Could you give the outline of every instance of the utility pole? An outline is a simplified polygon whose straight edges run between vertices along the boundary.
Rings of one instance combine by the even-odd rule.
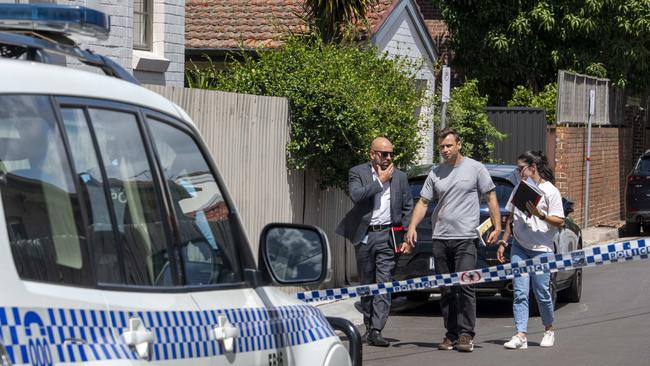
[[[451,72],[449,67],[445,65],[442,69],[442,89],[441,100],[442,104],[441,113],[441,119],[440,130],[443,130],[446,126],[446,116],[447,104],[450,100],[450,80]],[[435,127],[434,130],[434,134],[433,138],[434,150],[436,141],[435,136]],[[442,164],[442,157],[440,157],[440,161]]]
[[[589,106],[588,129],[586,164],[585,190],[584,201],[583,229],[584,228],[588,227],[589,204],[590,172],[591,153],[592,131],[592,119],[595,112],[595,90],[590,90]]]

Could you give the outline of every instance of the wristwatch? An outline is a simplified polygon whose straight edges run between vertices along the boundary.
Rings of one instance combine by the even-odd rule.
[[[543,216],[542,216],[539,218],[543,221],[545,221],[546,217],[547,217],[546,214],[542,213]]]
[[[503,245],[504,247],[508,247],[508,243],[507,242],[503,240],[499,240],[498,243],[499,245]]]

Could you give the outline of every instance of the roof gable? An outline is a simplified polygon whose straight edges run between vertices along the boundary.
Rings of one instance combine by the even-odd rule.
[[[373,32],[372,41],[375,44],[382,50],[388,41],[394,38],[401,21],[407,20],[413,28],[408,35],[416,47],[420,49],[421,55],[430,62],[434,62],[438,57],[435,45],[424,19],[421,14],[418,6],[414,0],[403,0],[396,3],[377,29]],[[431,63],[429,66],[434,67]]]

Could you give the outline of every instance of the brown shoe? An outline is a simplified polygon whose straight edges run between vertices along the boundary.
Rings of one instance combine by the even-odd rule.
[[[457,346],[457,350],[460,352],[472,352],[474,348],[474,344],[473,339],[471,336],[467,335],[461,335],[459,339],[459,342]]]
[[[453,341],[445,337],[442,342],[438,344],[438,349],[441,350],[452,350],[455,348],[458,343],[458,341],[454,340]]]

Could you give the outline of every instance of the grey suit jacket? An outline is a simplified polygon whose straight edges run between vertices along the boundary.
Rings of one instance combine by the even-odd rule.
[[[367,232],[372,215],[375,195],[382,192],[381,184],[373,180],[370,161],[351,168],[349,172],[349,194],[355,206],[349,211],[336,229],[336,233],[343,236],[353,244],[357,244],[363,239]],[[390,184],[391,220],[393,225],[399,225],[408,226],[413,206],[413,202],[406,174],[395,168]]]

